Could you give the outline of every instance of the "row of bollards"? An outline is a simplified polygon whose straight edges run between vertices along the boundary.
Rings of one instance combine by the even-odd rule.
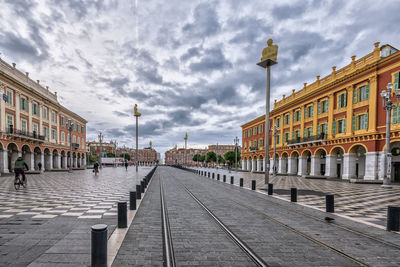
[[[106,224],[96,224],[91,227],[91,266],[96,267],[103,267],[107,266],[107,232],[108,232]],[[156,165],[143,179],[140,184],[136,185],[136,191],[129,191],[129,210],[136,210],[137,207],[136,204],[137,199],[141,199],[141,194],[145,192],[145,189],[150,181],[157,167]],[[117,224],[118,228],[127,228],[127,201],[122,201],[117,203]]]

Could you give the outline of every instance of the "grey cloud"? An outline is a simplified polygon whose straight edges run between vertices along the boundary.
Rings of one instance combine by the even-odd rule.
[[[232,64],[227,60],[222,52],[221,48],[215,48],[211,49],[208,49],[204,51],[204,55],[200,60],[199,62],[194,62],[190,64],[189,68],[194,72],[207,72],[205,73],[211,72],[215,70],[221,70],[229,68],[233,67],[232,66]]]
[[[124,96],[127,94],[124,88],[125,87],[130,83],[130,82],[129,78],[125,77],[119,78],[106,78],[100,77],[102,78],[98,78],[98,81],[105,83],[105,84],[114,89],[121,95]]]
[[[202,3],[195,7],[193,14],[194,22],[185,24],[182,29],[183,33],[187,35],[188,38],[200,38],[202,39],[214,35],[220,31],[220,24],[218,20],[218,16],[216,10],[217,2],[215,1],[206,3]]]
[[[282,20],[301,17],[304,12],[305,12],[307,8],[307,4],[304,0],[294,4],[293,3],[285,5],[281,5],[274,8],[271,13],[272,13],[273,17],[279,20]]]
[[[186,53],[181,56],[180,59],[182,61],[186,61],[194,57],[196,57],[200,56],[200,49],[197,47],[191,47],[193,48],[189,48]]]
[[[114,114],[120,117],[129,117],[131,116],[127,113],[118,111],[113,111],[113,115]]]
[[[94,66],[82,55],[82,51],[78,50],[80,49],[75,49],[75,53],[77,54],[81,61],[83,61],[87,68],[90,69]]]

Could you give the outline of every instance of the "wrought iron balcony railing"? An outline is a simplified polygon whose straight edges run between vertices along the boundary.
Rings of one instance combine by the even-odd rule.
[[[320,135],[305,137],[300,137],[290,140],[287,141],[287,144],[294,144],[310,142],[314,141],[325,140],[326,138],[326,134],[320,134]]]
[[[6,133],[9,134],[25,137],[36,139],[41,141],[45,141],[45,136],[41,135],[38,135],[35,131],[33,132],[29,132],[21,130],[18,130],[14,128],[10,127],[6,129]]]
[[[80,148],[79,147],[79,144],[77,143],[72,143],[72,147],[76,149]]]

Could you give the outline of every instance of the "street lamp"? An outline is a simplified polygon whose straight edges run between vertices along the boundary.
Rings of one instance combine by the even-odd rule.
[[[68,119],[68,124],[69,136],[70,152],[69,167],[69,171],[67,172],[72,173],[72,132],[74,125],[74,124],[71,119]]]
[[[238,171],[237,168],[237,152],[238,146],[237,148],[239,140],[237,136],[236,137],[234,140],[235,146],[235,166],[236,172]]]
[[[113,142],[115,146],[114,151],[114,167],[117,167],[116,156],[117,144],[118,144],[117,140],[113,140],[115,141]]]
[[[215,151],[217,151],[217,167],[216,167],[218,171],[218,163],[219,165],[218,160],[218,141],[217,143],[217,147]]]
[[[100,144],[100,148],[99,161],[100,169],[102,169],[102,145],[103,137],[104,137],[101,131],[100,131],[98,135],[99,142]]]
[[[270,130],[269,124],[269,120],[270,98],[270,66],[277,64],[278,46],[272,44],[274,40],[270,39],[267,42],[267,47],[263,49],[261,61],[256,64],[266,69],[266,74],[267,78],[266,83],[266,103],[265,126],[265,164],[264,168],[265,172],[265,184],[269,183],[269,128]]]
[[[185,168],[187,164],[187,152],[186,154],[187,148],[187,142],[188,136],[187,131],[184,138],[185,142],[185,146],[184,157],[184,164]]]
[[[395,92],[397,100],[397,105],[394,105],[391,99],[393,84],[388,82],[387,87],[387,91],[382,89],[381,96],[383,100],[383,107],[386,111],[387,112],[386,117],[386,145],[385,158],[385,162],[384,171],[385,169],[384,179],[382,187],[385,188],[391,188],[390,182],[391,176],[391,160],[392,156],[390,150],[390,140],[391,118],[391,110],[392,110],[394,106],[395,108],[399,106],[400,90],[400,88],[395,88]]]
[[[134,115],[136,118],[136,172],[138,172],[138,119],[141,115],[142,114],[138,112],[137,108],[137,104],[135,104],[134,109]]]
[[[275,123],[273,131],[275,132],[273,132],[274,138],[274,147],[273,164],[273,173],[274,177],[275,177],[277,173],[276,166],[276,148],[277,138],[277,134],[279,129],[276,124],[277,123]]]

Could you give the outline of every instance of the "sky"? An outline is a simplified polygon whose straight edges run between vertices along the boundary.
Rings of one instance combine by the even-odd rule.
[[[105,141],[117,140],[119,145],[135,147],[135,119],[133,115],[133,107],[136,103],[142,115],[139,119],[139,147],[146,147],[151,140],[154,148],[162,153],[176,145],[183,148],[185,132],[188,132],[188,147],[203,148],[211,144],[233,144],[235,136],[241,137],[241,125],[265,113],[265,95],[266,77],[264,69],[256,65],[269,37],[279,46],[278,64],[273,66],[271,72],[271,102],[291,93],[293,89],[300,90],[305,82],[310,83],[315,81],[317,75],[324,77],[332,71],[332,66],[339,68],[349,64],[353,55],[360,57],[372,52],[374,41],[400,48],[398,35],[399,1],[356,0],[348,1],[308,1],[222,0],[214,1],[154,0],[150,1],[136,0],[38,0],[0,0],[0,57],[9,63],[15,62],[19,70],[30,73],[30,77],[58,94],[59,102],[87,120],[87,141],[96,140],[99,130],[103,132]]]

